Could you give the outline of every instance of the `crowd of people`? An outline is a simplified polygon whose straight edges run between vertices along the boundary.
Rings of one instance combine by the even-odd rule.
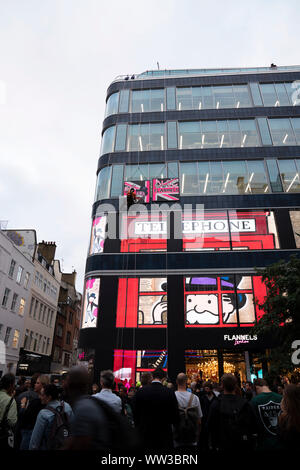
[[[252,451],[294,449],[296,444],[300,442],[300,383],[289,383],[288,379],[276,384],[276,391],[272,390],[265,378],[240,384],[235,375],[224,374],[219,384],[197,380],[189,382],[186,373],[179,373],[175,384],[166,378],[165,372],[160,368],[142,374],[140,383],[127,387],[120,383],[116,384],[113,372],[109,370],[100,372],[100,384],[91,384],[87,369],[75,366],[60,379],[50,380],[48,375],[34,374],[30,380],[21,377],[17,385],[13,374],[5,374],[0,380],[0,448],[12,450],[93,450],[106,451],[116,449],[129,451],[142,450],[163,451],[174,450],[217,451],[243,449]]]

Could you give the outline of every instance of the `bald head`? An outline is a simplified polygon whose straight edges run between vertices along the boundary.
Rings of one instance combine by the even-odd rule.
[[[186,386],[187,382],[187,378],[188,379],[186,374],[184,373],[179,373],[177,376],[177,377],[176,381],[178,386],[182,386],[180,387]]]

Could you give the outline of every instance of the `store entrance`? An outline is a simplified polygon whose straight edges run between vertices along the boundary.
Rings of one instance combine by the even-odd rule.
[[[218,350],[186,350],[185,355],[186,373],[188,377],[189,381],[196,381],[200,380],[205,381],[219,382]]]
[[[186,373],[190,381],[198,380],[216,382],[214,383],[219,383],[221,376],[225,373],[230,373],[236,376],[240,384],[247,381],[247,375],[245,355],[245,351],[219,350],[187,350],[185,353],[185,357]]]
[[[247,380],[246,367],[245,356],[244,352],[228,351],[224,351],[222,355],[223,359],[223,369],[224,373],[229,373],[235,375],[238,380],[239,384],[240,385]]]

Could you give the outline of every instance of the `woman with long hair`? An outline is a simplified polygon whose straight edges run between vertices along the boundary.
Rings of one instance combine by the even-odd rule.
[[[295,445],[298,444],[299,446],[300,438],[300,387],[293,384],[289,384],[284,387],[283,398],[281,404],[281,412],[279,416],[279,428],[281,440],[283,445],[287,448],[291,448],[295,449]]]

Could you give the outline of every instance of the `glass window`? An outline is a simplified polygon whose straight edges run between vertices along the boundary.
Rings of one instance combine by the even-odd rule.
[[[125,168],[125,181],[132,181],[141,179],[139,177],[138,165],[126,165]]]
[[[165,125],[164,123],[160,123],[158,124],[150,124],[149,143],[149,147],[144,149],[146,150],[164,150],[165,148]]]
[[[288,106],[290,105],[289,100],[288,93],[287,95],[286,89],[284,83],[275,83],[275,88],[277,95],[278,106]]]
[[[138,150],[145,151],[150,150],[150,124],[141,124],[139,128],[140,133],[138,138],[139,142],[139,145]]]
[[[223,189],[224,182],[223,177],[223,173],[222,166],[221,162],[210,162],[210,179],[207,192],[213,194],[221,194]]]
[[[20,302],[19,311],[18,310],[19,315],[23,316],[24,315],[25,305],[26,302],[24,298],[21,298]]]
[[[230,135],[231,147],[240,147],[241,145],[241,133],[239,123],[239,121],[235,120],[228,120],[228,126]]]
[[[279,145],[277,146],[288,145],[295,145],[296,143],[295,137],[292,129],[290,120],[287,118],[278,118],[274,119],[269,119],[269,125],[273,141],[273,145]]]
[[[128,89],[126,90],[121,90],[120,95],[119,113],[128,113],[129,107],[129,91]]]
[[[261,106],[263,105],[259,89],[258,84],[259,83],[250,82],[250,88],[254,105],[255,106]]]
[[[260,84],[260,88],[261,92],[263,98],[264,106],[275,106],[277,102],[277,106],[278,106],[277,99],[277,97],[274,85],[275,84],[271,83],[269,84]]]
[[[178,122],[179,132],[179,149],[186,148],[201,148],[202,142],[200,128],[200,121],[196,122]]]
[[[5,338],[4,339],[4,343],[7,344],[9,343],[9,340],[12,327],[11,329],[11,327],[7,327],[6,330]]]
[[[164,111],[165,109],[165,93],[164,89],[153,89],[151,90],[150,91],[150,95],[151,99],[150,110],[153,112],[160,111]]]
[[[259,141],[256,127],[255,122],[254,120],[240,120],[240,124],[242,136],[241,147],[255,146],[259,146]]]
[[[223,161],[224,182],[224,186],[222,192],[232,194],[244,194],[246,187],[248,178],[247,172],[246,165],[244,161]]]
[[[14,292],[12,301],[11,306],[11,311],[13,311],[14,313],[15,310],[18,297],[18,294],[15,293]]]
[[[109,198],[109,194],[111,175],[111,168],[113,167],[109,166],[111,167],[106,167],[100,170],[97,181],[96,192],[96,196],[95,201],[96,201]]]
[[[9,270],[9,274],[7,274],[11,277],[13,277],[14,271],[16,264],[17,263],[13,260],[11,260],[10,268]]]
[[[176,108],[176,102],[175,91],[175,87],[167,87],[166,89],[167,107],[168,110],[175,110]]]
[[[258,125],[260,132],[261,137],[263,146],[264,145],[272,145],[272,142],[270,133],[268,125],[267,120],[266,118],[257,118]]]
[[[210,173],[210,167],[209,162],[198,162],[199,181],[200,187],[200,194],[205,194],[208,192],[208,188]]]
[[[168,136],[167,134],[168,142],[168,149],[177,149],[178,145],[177,140],[177,122],[167,122],[167,130]]]
[[[204,86],[206,87],[202,87],[202,108],[205,109],[210,109],[215,107],[213,94],[212,91],[212,87],[208,86]]]
[[[201,122],[202,132],[202,141],[201,139],[202,144],[201,148],[214,148],[218,146],[219,146],[219,137],[218,137],[216,121],[203,121]]]
[[[176,162],[170,162],[167,164],[168,172],[168,178],[178,178],[178,163]]]
[[[33,316],[33,318],[36,318],[37,317],[36,313],[37,315],[37,311],[39,303],[36,299],[35,304],[35,306]]]
[[[180,110],[189,110],[193,109],[192,98],[192,90],[189,86],[188,88],[177,88],[177,109]]]
[[[126,138],[127,124],[117,125],[116,137],[115,150],[116,151],[125,151],[126,149]]]
[[[244,107],[251,107],[252,105],[247,85],[233,85],[233,91],[235,98],[235,105],[237,108]]]
[[[18,269],[18,271],[16,281],[18,283],[22,282],[21,281],[23,271],[23,267],[19,266]]]
[[[131,111],[134,112],[147,112],[151,111],[150,100],[150,90],[133,90],[131,96],[132,103],[131,104]]]
[[[142,143],[140,133],[140,126],[139,124],[135,124],[133,125],[129,125],[128,128],[127,147],[127,151],[134,151],[143,150],[142,145]]]
[[[299,92],[300,90],[299,85],[299,81],[295,81],[297,82],[285,83],[285,86],[291,105],[295,106],[300,104],[300,97]]]
[[[220,148],[229,147],[231,146],[229,130],[228,125],[228,121],[224,120],[220,120],[222,121],[217,121],[218,135],[219,136]]]
[[[298,145],[300,145],[300,118],[291,118],[291,121],[293,128],[296,139]]]
[[[230,108],[234,107],[234,105],[235,101],[233,93],[233,89],[231,85],[227,86],[217,86],[213,87],[213,92],[215,99],[215,105],[216,109],[221,108]]]
[[[192,87],[192,99],[193,109],[202,109],[202,87]]]
[[[122,195],[123,189],[123,165],[113,165],[112,174],[111,193],[111,197],[117,197],[121,195]]]
[[[109,116],[110,115],[118,113],[119,94],[118,92],[111,94],[107,101],[106,106],[105,117]]]
[[[248,169],[248,180],[245,192],[254,194],[267,193],[271,191],[268,184],[264,165],[263,161],[254,160],[252,161],[246,161]]]
[[[18,347],[19,337],[20,333],[19,330],[15,330],[14,332],[14,336],[12,342],[12,346],[13,348],[17,348]]]
[[[113,152],[114,144],[115,130],[115,126],[111,126],[105,130],[103,135],[102,138],[101,150],[100,154],[103,155],[103,154]]]
[[[28,286],[29,281],[30,277],[30,273],[26,272],[25,278],[24,281],[24,288],[27,288]]]
[[[164,164],[150,164],[149,166],[150,174],[150,178],[151,180],[155,178],[167,178],[167,174],[166,165]]]
[[[285,192],[298,192],[300,191],[300,187],[299,174],[294,160],[290,159],[291,160],[278,160],[278,164],[280,172],[280,174],[284,189]]]
[[[149,165],[147,164],[140,164],[138,167],[139,178],[138,179],[142,181],[143,180],[148,180],[149,178]]]
[[[180,162],[180,190],[182,195],[191,195],[200,193],[198,173],[198,167],[197,162],[184,163]]]
[[[281,192],[283,191],[279,172],[276,160],[266,160],[269,176],[272,192]]]

